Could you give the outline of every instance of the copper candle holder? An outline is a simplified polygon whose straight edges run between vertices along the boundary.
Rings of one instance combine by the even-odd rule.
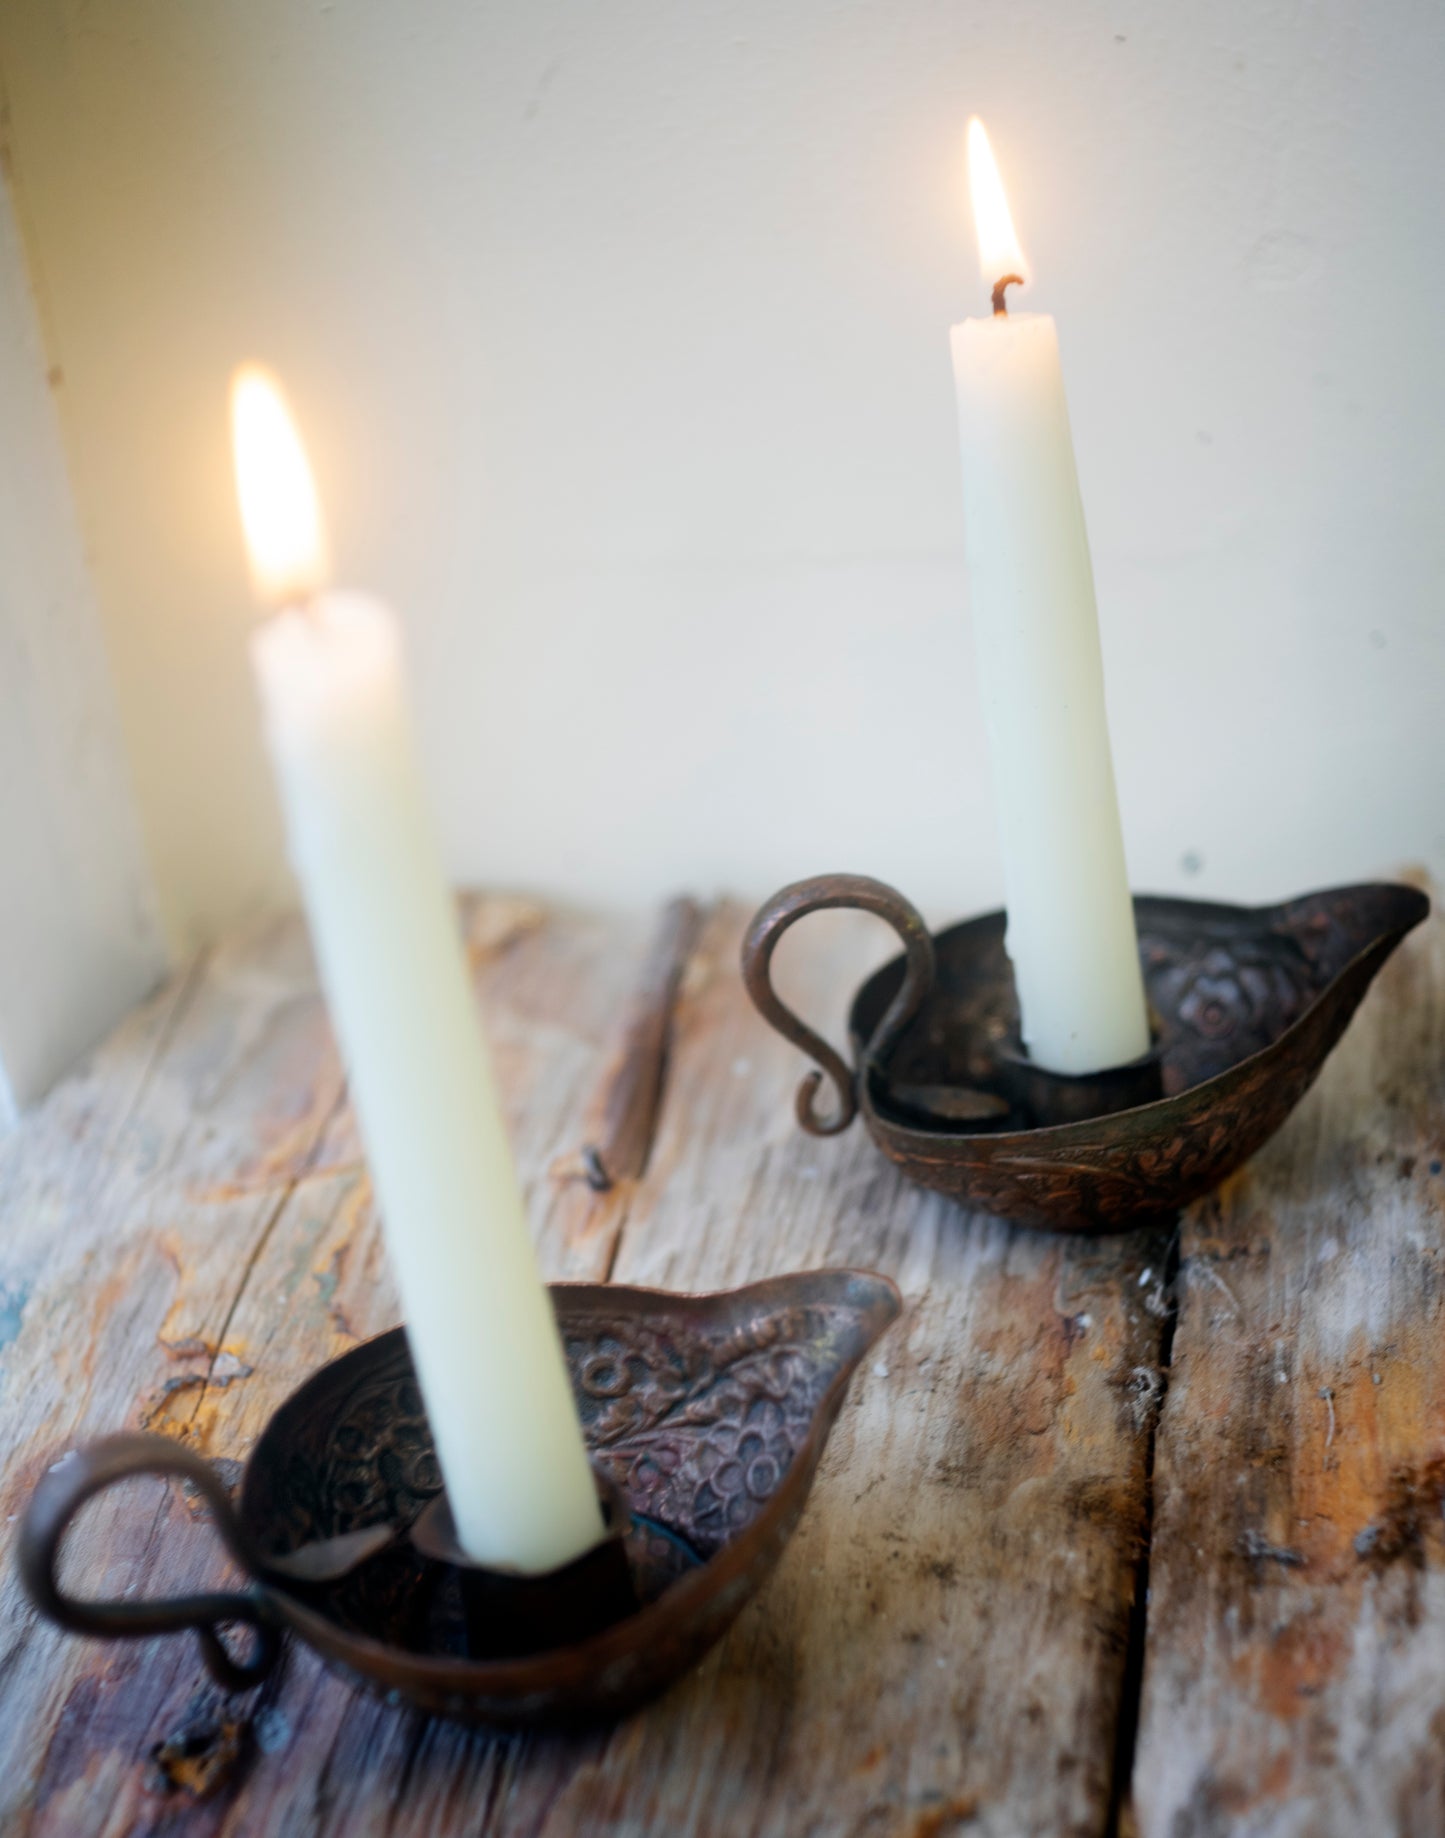
[[[820,1136],[844,1130],[860,1110],[875,1142],[909,1179],[1019,1224],[1089,1234],[1121,1229],[1169,1214],[1207,1192],[1247,1160],[1278,1129],[1313,1081],[1377,972],[1401,940],[1430,911],[1426,896],[1407,885],[1355,885],[1254,909],[1177,898],[1135,897],[1134,906],[1156,1050],[1131,1066],[1074,1078],[1033,1067],[1020,1045],[1014,981],[1004,946],[1005,914],[996,911],[931,936],[916,909],[897,890],[863,876],[830,875],[786,886],[759,910],[742,944],[742,972],[751,998],[767,1022],[819,1063],[797,1092],[801,1127]],[[852,1067],[782,1003],[770,982],[771,955],[784,932],[811,911],[855,907],[886,919],[905,949],[857,989],[849,1015]],[[815,1101],[825,1074],[837,1094],[832,1114],[820,1114]]]
[[[195,1628],[210,1672],[227,1689],[249,1688],[269,1672],[288,1629],[343,1675],[377,1694],[450,1718],[505,1726],[582,1724],[628,1712],[700,1660],[766,1578],[795,1527],[852,1372],[900,1309],[897,1289],[880,1275],[841,1269],[784,1276],[718,1295],[682,1296],[622,1286],[558,1285],[551,1289],[587,1442],[611,1522],[609,1542],[551,1577],[515,1578],[467,1565],[450,1532],[434,1452],[403,1329],[384,1334],[319,1369],[275,1412],[247,1462],[235,1507],[213,1467],[167,1437],[129,1434],[95,1442],[44,1476],[28,1507],[19,1545],[23,1579],[38,1609],[67,1628],[108,1638]],[[248,1579],[243,1589],[145,1603],[85,1601],[64,1594],[55,1578],[60,1546],[80,1505],[116,1480],[148,1471],[190,1480],[208,1502],[225,1545]],[[250,1656],[235,1657],[218,1630],[238,1621],[256,1630]]]

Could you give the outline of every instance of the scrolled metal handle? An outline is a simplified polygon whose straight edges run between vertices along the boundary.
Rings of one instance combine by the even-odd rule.
[[[883,1060],[901,1032],[919,1011],[933,984],[935,969],[934,943],[921,916],[908,900],[887,884],[862,875],[832,874],[799,881],[782,888],[757,912],[742,942],[741,957],[743,980],[756,1009],[774,1029],[816,1061],[820,1069],[807,1073],[796,1094],[795,1109],[799,1125],[811,1134],[828,1136],[846,1130],[858,1111],[858,1079]],[[856,1076],[842,1057],[780,1000],[771,983],[771,958],[780,939],[791,926],[811,912],[840,907],[856,908],[886,920],[901,939],[907,960],[903,982],[864,1049],[863,1062]],[[819,1116],[816,1106],[817,1093],[825,1073],[837,1090],[838,1104],[832,1115]]]
[[[120,1480],[146,1473],[179,1477],[192,1483],[210,1505],[223,1543],[242,1568],[254,1576],[260,1566],[215,1469],[198,1456],[165,1436],[124,1432],[91,1443],[59,1464],[41,1479],[26,1511],[19,1540],[19,1569],[25,1589],[38,1610],[59,1625],[78,1632],[107,1638],[145,1636],[194,1627],[210,1674],[223,1689],[241,1690],[257,1683],[271,1670],[279,1651],[280,1635],[258,1593],[215,1592],[144,1602],[82,1600],[62,1591],[56,1573],[61,1546],[75,1515],[88,1500]],[[244,1622],[255,1628],[255,1649],[248,1659],[238,1659],[227,1650],[217,1629],[220,1623]]]

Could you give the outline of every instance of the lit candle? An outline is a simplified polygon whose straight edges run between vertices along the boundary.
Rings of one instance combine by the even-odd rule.
[[[1095,595],[1053,317],[1007,311],[1005,290],[1029,277],[987,138],[976,118],[969,128],[970,178],[985,286],[993,293],[993,315],[954,326],[950,332],[959,417],[973,624],[1005,877],[1008,950],[1015,976],[1025,1046],[1040,1065],[1061,1073],[1089,1073],[1125,1063],[1149,1049],[1149,1030],[1108,735]]]
[[[475,1562],[537,1574],[561,1566],[599,1542],[604,1529],[553,1314],[538,1273],[414,749],[398,622],[387,608],[364,596],[328,590],[323,524],[307,459],[277,386],[262,372],[247,369],[232,384],[232,418],[241,515],[258,596],[281,610],[258,629],[251,649],[295,867],[376,1190],[417,1373],[459,1539]]]

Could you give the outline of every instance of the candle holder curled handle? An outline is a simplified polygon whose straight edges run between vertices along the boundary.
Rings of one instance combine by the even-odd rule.
[[[91,1443],[52,1468],[37,1487],[21,1529],[18,1567],[33,1604],[51,1620],[73,1631],[106,1638],[140,1637],[195,1628],[210,1676],[223,1688],[235,1691],[257,1684],[270,1672],[280,1649],[280,1635],[257,1591],[209,1592],[142,1602],[83,1600],[63,1591],[56,1575],[61,1546],[71,1524],[84,1503],[115,1483],[142,1474],[173,1476],[192,1483],[206,1500],[228,1552],[253,1579],[263,1568],[237,1518],[225,1488],[211,1465],[174,1441],[154,1434],[120,1433]],[[227,1649],[218,1631],[221,1624],[247,1622],[256,1632],[251,1657],[238,1659]]]
[[[871,1070],[882,1065],[894,1043],[925,1002],[934,983],[935,965],[934,943],[920,914],[906,898],[886,884],[862,875],[832,874],[795,882],[781,889],[756,913],[741,947],[742,976],[750,998],[765,1021],[819,1064],[800,1084],[794,1104],[799,1125],[813,1135],[827,1136],[845,1131],[858,1112],[860,1082]],[[840,907],[855,908],[880,917],[892,926],[903,944],[906,961],[903,981],[862,1052],[856,1073],[833,1048],[781,1001],[771,983],[771,959],[784,932],[809,913]],[[830,1115],[819,1115],[816,1096],[825,1074],[837,1092],[837,1106]]]

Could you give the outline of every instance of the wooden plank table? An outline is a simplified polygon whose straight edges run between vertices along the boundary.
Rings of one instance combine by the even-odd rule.
[[[1445,928],[1432,920],[1387,968],[1310,1100],[1248,1169],[1171,1229],[1089,1242],[1016,1232],[904,1186],[860,1131],[820,1143],[792,1125],[799,1058],[752,1016],[734,968],[743,913],[673,907],[655,927],[495,899],[467,902],[468,940],[548,1274],[706,1289],[818,1264],[868,1264],[900,1283],[906,1310],[854,1383],[800,1529],[774,1578],[706,1662],[659,1703],[612,1730],[570,1739],[473,1734],[359,1697],[296,1647],[262,1689],[229,1701],[207,1684],[191,1636],[107,1646],[63,1636],[33,1616],[7,1564],[0,1596],[0,1829],[9,1834],[716,1834],[1139,1834],[1445,1832],[1445,1174]],[[178,1436],[234,1474],[273,1408],[317,1364],[394,1322],[395,1303],[341,1077],[300,924],[287,919],[210,952],[137,1013],[0,1148],[0,1400],[8,1451],[0,1513],[10,1527],[44,1468],[81,1440],[126,1425]],[[96,1593],[175,1593],[225,1576],[207,1521],[181,1490],[139,1481],[91,1506],[72,1538],[66,1576]],[[890,952],[888,937],[855,915],[826,915],[779,951],[784,982],[807,1013],[836,1017],[858,976]],[[614,1184],[595,1192],[583,1150],[601,1144]]]

